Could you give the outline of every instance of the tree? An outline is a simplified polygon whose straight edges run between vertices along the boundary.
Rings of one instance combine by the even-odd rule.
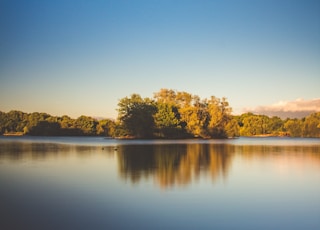
[[[60,125],[58,122],[40,121],[39,121],[36,126],[34,126],[30,129],[28,129],[28,133],[29,135],[40,136],[55,136],[60,135]]]
[[[226,124],[225,129],[225,131],[228,137],[238,137],[240,134],[239,130],[240,128],[238,122],[235,118],[233,118]]]
[[[200,137],[219,137],[217,138],[227,137],[226,129],[225,131],[226,126],[231,119],[231,109],[229,106],[229,104],[225,98],[220,99],[213,96],[208,101],[207,99],[201,100],[199,96],[188,93],[165,89],[161,89],[159,93],[155,93],[155,98],[158,103],[170,104],[178,109],[180,122],[181,127],[188,133],[193,136]],[[159,120],[159,117],[156,118]]]
[[[256,115],[251,113],[247,113],[240,116],[241,129],[240,130],[240,135],[245,136],[263,135],[272,133],[271,132],[271,122],[270,118],[264,115]]]
[[[7,115],[6,113],[0,111],[0,135],[5,133],[6,129]]]
[[[132,94],[130,98],[126,97],[120,100],[118,104],[119,108],[118,109],[119,114],[118,117],[121,125],[127,133],[127,135],[132,136],[139,138],[148,138],[152,137],[155,126],[153,115],[157,112],[157,108],[154,102],[148,98],[141,98],[141,96],[137,94]]]
[[[157,111],[154,116],[155,125],[158,131],[159,138],[160,137],[176,137],[182,134],[182,128],[180,124],[180,115],[178,111],[177,107],[171,104],[167,103],[158,102],[157,105]]]
[[[74,128],[74,126],[75,120],[66,115],[64,115],[58,119],[60,123],[61,127],[61,128],[66,129]]]
[[[170,89],[166,89],[162,88],[164,89],[160,89],[160,91],[156,93],[154,93],[154,97],[156,101],[161,103],[172,104],[176,105],[176,92],[174,90]]]
[[[6,117],[3,118],[5,118],[5,122],[4,124],[5,128],[5,132],[22,132],[25,125],[24,124],[24,113],[20,111],[17,111],[13,110],[9,112],[8,112]]]
[[[320,137],[320,112],[316,113],[311,114],[305,118],[305,120],[303,123],[303,136],[308,137]]]
[[[278,135],[282,133],[283,133],[284,129],[283,127],[284,123],[284,121],[280,118],[276,116],[274,116],[270,119],[270,123],[269,125],[271,132],[272,133],[276,135]]]
[[[81,116],[75,120],[74,125],[74,127],[81,130],[83,134],[83,135],[87,135],[91,136],[92,135],[96,135],[96,127],[98,123],[97,120],[91,117],[83,116],[83,115]]]
[[[114,136],[115,134],[116,125],[114,121],[110,119],[103,119],[105,120],[100,120],[96,128],[97,129],[96,133],[98,134],[96,135],[110,136]]]
[[[231,117],[231,107],[230,109],[229,104],[226,99],[227,98],[222,98],[222,100],[213,96],[212,96],[208,102],[208,114],[209,112],[210,120],[208,126],[208,130],[211,137],[216,137],[221,138],[227,137],[227,134],[225,128]]]
[[[284,124],[285,131],[286,130],[289,134],[290,136],[295,137],[301,137],[302,135],[302,121],[297,119],[288,119]]]
[[[206,129],[208,121],[208,115],[206,107],[204,107],[204,105],[200,103],[199,103],[192,106],[186,106],[179,109],[179,111],[181,115],[181,121],[185,123],[185,127],[187,132],[196,137],[206,137],[207,135],[207,131]]]

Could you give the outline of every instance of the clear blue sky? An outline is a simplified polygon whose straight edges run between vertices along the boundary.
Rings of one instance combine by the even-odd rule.
[[[75,117],[82,115],[109,117],[115,117],[118,100],[133,93],[138,93],[144,97],[150,97],[161,88],[170,88],[195,94],[203,98],[213,95],[219,97],[227,97],[235,112],[241,112],[242,108],[268,105],[281,100],[310,99],[320,97],[320,0],[294,0],[208,1],[168,0],[124,1],[38,0],[0,0],[0,111],[19,110],[27,112],[39,111],[57,115],[65,114]]]

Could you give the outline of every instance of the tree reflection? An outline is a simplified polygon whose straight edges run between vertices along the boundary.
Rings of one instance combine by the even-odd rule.
[[[51,143],[46,143],[12,142],[4,142],[0,144],[0,159],[7,159],[17,161],[26,159],[33,160],[39,160],[57,156],[60,157],[67,157],[71,154],[75,154],[80,157],[85,157],[90,155],[93,153],[102,153],[113,156],[113,148],[110,146],[106,147],[88,146],[74,145]]]
[[[199,179],[201,175],[209,174],[214,181],[220,177],[224,178],[227,176],[231,162],[231,157],[234,152],[234,146],[230,145],[218,145],[196,144],[182,144],[180,145],[144,145],[122,146],[119,150],[118,155],[119,173],[122,178],[127,179],[134,183],[138,182],[145,177],[153,177],[160,187],[166,188],[176,185],[186,185],[195,180]]]
[[[238,159],[249,162],[268,162],[277,167],[293,167],[297,170],[303,170],[303,167],[313,167],[320,168],[320,144],[308,145],[258,145],[219,143],[166,143],[156,144],[153,142],[144,142],[144,144],[125,144],[119,145],[115,150],[114,146],[88,146],[39,142],[2,142],[0,145],[0,165],[7,160],[23,162],[25,160],[41,160],[53,158],[68,158],[72,156],[84,158],[89,158],[93,155],[102,154],[105,156],[117,156],[117,162],[113,161],[111,162],[118,164],[118,173],[122,179],[127,180],[133,183],[138,183],[144,179],[153,179],[158,186],[164,188],[169,188],[175,186],[185,186],[206,177],[211,179],[214,182],[227,179],[231,170],[233,159]],[[233,172],[237,173],[234,169]]]
[[[220,179],[226,179],[231,168],[232,161],[236,156],[246,161],[250,161],[257,159],[260,161],[271,159],[274,164],[284,161],[294,164],[303,164],[314,165],[320,168],[320,146],[288,146],[256,145],[241,145],[219,144],[171,144],[163,145],[128,145],[120,146],[118,152],[118,168],[120,177],[133,183],[137,183],[144,178],[153,178],[158,185],[163,188],[167,188],[175,186],[186,185],[198,180],[202,177],[209,176],[214,182]]]
[[[236,146],[236,153],[241,155],[241,157],[247,159],[251,159],[255,157],[264,158],[265,158],[276,155],[301,155],[310,157],[317,161],[320,161],[320,146],[318,145],[302,146],[304,145],[285,145],[287,146],[278,145],[272,146],[274,145],[238,145],[240,146]]]

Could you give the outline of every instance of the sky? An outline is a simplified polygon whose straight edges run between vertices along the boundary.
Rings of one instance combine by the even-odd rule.
[[[162,0],[128,1],[118,0],[112,1],[92,0],[0,0],[0,111],[20,110],[26,112],[44,112],[58,116],[66,114],[74,118],[84,115],[97,117],[116,118],[118,100],[137,92],[143,97],[151,97],[162,88],[184,91],[205,98],[212,96],[227,98],[235,115],[249,111],[255,112],[268,111],[272,115],[273,110],[294,113],[301,110],[320,111],[320,1],[316,0],[219,0]]]

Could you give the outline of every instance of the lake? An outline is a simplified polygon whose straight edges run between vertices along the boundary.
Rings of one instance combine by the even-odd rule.
[[[0,137],[0,229],[320,229],[320,139],[290,138],[244,138],[221,140],[119,140],[96,137]]]

